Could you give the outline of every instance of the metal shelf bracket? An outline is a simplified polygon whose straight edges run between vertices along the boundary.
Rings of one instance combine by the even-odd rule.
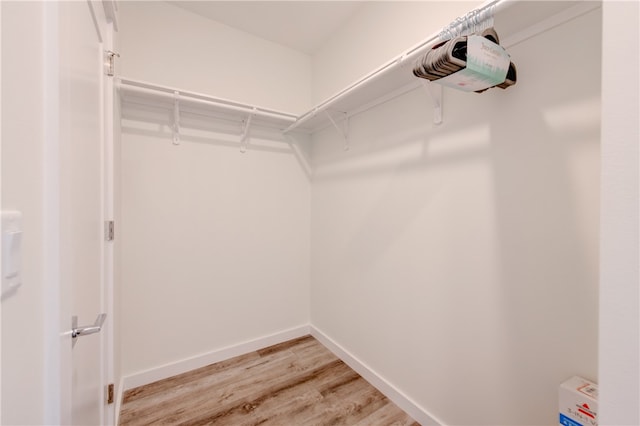
[[[248,115],[246,119],[243,122],[243,128],[240,140],[240,152],[245,154],[247,147],[247,142],[249,134],[251,123],[256,111],[255,106],[252,113]]]
[[[434,106],[434,113],[433,120],[434,124],[438,125],[442,123],[443,119],[442,110],[442,92],[443,94],[442,86],[438,84],[435,84],[427,80],[420,79],[423,86],[428,93],[433,102]]]
[[[180,108],[179,106],[180,96],[178,91],[174,91],[174,112],[173,135],[173,145],[180,145]]]
[[[346,112],[342,112],[343,118],[341,122],[342,123],[342,127],[335,121],[327,109],[324,112],[334,127],[342,137],[344,142],[344,148],[343,146],[344,151],[348,151],[350,148],[348,133],[349,133],[349,121],[348,116]]]

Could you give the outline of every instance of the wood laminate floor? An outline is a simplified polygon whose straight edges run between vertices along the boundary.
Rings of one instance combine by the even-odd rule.
[[[311,336],[306,336],[133,389],[125,392],[120,417],[120,425],[170,424],[175,425],[280,425],[284,426],[329,425],[418,425],[416,422]]]

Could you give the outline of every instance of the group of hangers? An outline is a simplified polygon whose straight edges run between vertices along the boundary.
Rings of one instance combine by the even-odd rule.
[[[424,78],[433,81],[447,76],[465,68],[467,61],[467,36],[458,36],[448,40],[444,41],[434,46],[427,53],[417,60],[413,72],[416,77]],[[493,87],[498,87],[505,89],[516,83],[516,69],[514,63],[510,62],[505,81]],[[499,45],[499,39],[497,33],[492,27],[477,34]],[[492,87],[477,91],[475,92],[480,93]]]

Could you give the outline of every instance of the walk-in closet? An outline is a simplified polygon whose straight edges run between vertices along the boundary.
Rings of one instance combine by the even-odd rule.
[[[1,204],[2,211],[1,424],[525,425],[631,425],[640,423],[640,296],[638,282],[638,45],[640,8],[638,2],[581,1],[87,1],[77,2],[1,2]]]

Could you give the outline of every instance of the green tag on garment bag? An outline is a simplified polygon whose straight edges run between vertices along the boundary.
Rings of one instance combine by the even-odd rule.
[[[436,81],[446,86],[469,92],[481,90],[500,84],[504,82],[509,68],[510,61],[510,57],[504,48],[491,41],[486,38],[479,36],[469,36],[467,39],[467,63],[466,68]]]

